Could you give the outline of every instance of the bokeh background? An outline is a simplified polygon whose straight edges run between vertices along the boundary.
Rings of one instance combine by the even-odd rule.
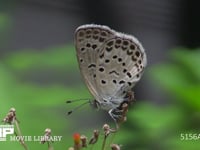
[[[73,144],[73,133],[78,132],[89,137],[92,135],[93,129],[100,129],[105,122],[115,126],[105,111],[96,111],[88,105],[76,111],[71,116],[66,116],[67,112],[83,102],[78,103],[66,104],[65,101],[70,99],[93,99],[86,87],[80,75],[76,57],[73,39],[75,30],[79,25],[92,23],[106,25],[118,31],[131,34],[137,37],[141,42],[146,50],[148,61],[148,66],[140,82],[136,85],[134,89],[136,96],[137,102],[133,104],[129,110],[127,122],[123,124],[119,132],[115,136],[114,143],[121,144],[123,150],[130,150],[132,149],[143,150],[155,149],[166,150],[180,149],[185,150],[191,149],[197,150],[200,146],[200,52],[199,48],[200,40],[199,2],[187,0],[100,0],[96,1],[92,0],[28,0],[12,1],[0,0],[0,118],[3,119],[11,107],[15,107],[17,111],[17,116],[20,121],[20,125],[23,135],[43,135],[45,127],[52,128],[52,135],[59,135],[63,136],[62,142],[54,142],[54,150],[66,149]],[[0,142],[0,149],[23,149],[21,145],[17,142],[8,142]],[[27,142],[29,149],[47,149],[47,145],[42,145],[37,142]],[[197,139],[191,139],[188,134],[192,134]],[[181,135],[184,135],[185,140],[181,140]],[[97,144],[96,149],[100,149]]]

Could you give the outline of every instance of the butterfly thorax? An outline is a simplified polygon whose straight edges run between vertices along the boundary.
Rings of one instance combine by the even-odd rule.
[[[120,105],[124,100],[124,98],[118,99],[120,98],[109,98],[111,99],[107,99],[95,100],[94,101],[96,107],[101,109],[109,111],[108,110],[114,109],[120,106]]]

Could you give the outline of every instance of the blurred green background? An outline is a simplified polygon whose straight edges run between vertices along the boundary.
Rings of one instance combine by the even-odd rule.
[[[65,44],[58,44],[53,46],[50,44],[43,48],[33,48],[24,41],[24,48],[18,49],[6,50],[6,45],[9,45],[11,32],[16,24],[13,24],[14,19],[10,16],[8,12],[0,12],[0,47],[2,51],[0,58],[0,118],[3,119],[11,107],[15,107],[17,115],[23,135],[27,135],[34,136],[43,135],[46,128],[52,128],[52,135],[56,135],[63,136],[62,141],[53,144],[55,150],[66,149],[73,145],[73,133],[78,132],[89,137],[92,135],[93,129],[100,129],[105,121],[114,126],[109,117],[105,116],[103,111],[95,111],[89,106],[85,106],[68,117],[66,113],[81,103],[66,104],[65,101],[71,99],[87,98],[92,99],[92,97],[81,79],[76,57],[74,46],[72,41]],[[136,87],[136,97],[137,101],[129,109],[127,122],[123,124],[120,130],[115,136],[114,143],[122,145],[122,149],[128,150],[132,149],[143,150],[153,150],[158,149],[163,150],[173,150],[182,149],[180,150],[196,149],[200,148],[200,49],[191,49],[182,47],[174,48],[170,47],[168,51],[159,55],[155,55],[156,59],[166,57],[163,61],[152,63],[152,56],[157,52],[147,49],[147,55],[150,59],[150,63],[146,69],[143,77]],[[23,149],[18,142],[0,142],[0,149],[12,149],[17,150]],[[155,88],[154,93],[149,93],[156,97],[161,97],[158,102],[151,98],[143,96],[150,91],[149,87],[141,88],[140,84],[144,84],[145,81],[151,83],[153,89]],[[42,145],[37,142],[26,142],[30,150],[37,149],[47,149],[47,145]],[[197,139],[189,139],[181,140],[181,134],[186,138],[190,134],[199,136]],[[101,141],[93,148],[100,149]],[[99,140],[103,139],[102,132]],[[44,43],[40,38],[38,41]],[[70,37],[74,35],[69,33]]]
[[[15,107],[17,111],[17,116],[20,121],[20,125],[23,135],[43,135],[44,128],[51,128],[54,135],[63,135],[63,140],[54,144],[55,149],[65,149],[74,143],[72,137],[73,132],[79,132],[91,137],[93,129],[81,128],[72,121],[74,114],[67,118],[66,113],[72,105],[72,107],[80,104],[73,104],[69,106],[64,103],[67,98],[74,99],[90,97],[86,88],[83,83],[76,83],[76,81],[71,81],[70,85],[51,83],[47,85],[41,85],[28,81],[25,77],[29,73],[35,74],[37,72],[48,72],[48,74],[57,74],[66,76],[66,80],[71,79],[70,75],[75,76],[79,74],[75,54],[75,49],[71,46],[65,46],[57,48],[52,48],[42,53],[33,51],[26,52],[26,50],[6,56],[0,63],[0,102],[1,118],[3,118],[11,107]],[[123,145],[123,149],[129,149],[133,147],[140,149],[194,149],[200,146],[199,140],[181,140],[181,134],[188,134],[190,133],[199,134],[200,118],[200,70],[196,68],[200,65],[200,50],[192,51],[192,52],[187,49],[180,48],[170,51],[169,55],[170,61],[166,63],[159,64],[148,67],[145,72],[150,80],[154,83],[155,87],[159,86],[160,88],[168,93],[168,103],[163,106],[152,103],[147,100],[143,101],[138,100],[131,108],[128,113],[128,121],[122,125],[122,129],[116,135],[114,141],[115,142]],[[1,148],[10,149],[23,149],[18,142],[0,142]],[[30,149],[46,149],[46,147],[36,142],[26,142]],[[87,119],[87,112],[80,118]],[[82,112],[79,109],[75,114],[75,116]],[[100,129],[103,124],[96,126]],[[104,138],[101,134],[100,139]]]

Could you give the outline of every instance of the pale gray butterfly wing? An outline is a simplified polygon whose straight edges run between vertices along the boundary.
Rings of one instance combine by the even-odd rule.
[[[98,99],[99,95],[98,88],[96,85],[96,79],[95,81],[96,73],[96,68],[97,58],[100,48],[104,43],[106,41],[114,36],[114,34],[111,29],[105,26],[95,25],[91,24],[93,25],[83,25],[77,28],[75,34],[75,42],[77,54],[77,58],[79,63],[80,70],[87,86],[92,95],[97,99]]]
[[[95,25],[87,25],[81,26],[76,30],[75,37],[77,55],[81,72],[90,91],[95,98],[101,108],[109,111],[113,119],[115,120],[119,117],[114,114],[114,112],[118,112],[120,104],[126,100],[126,95],[132,88],[140,79],[144,69],[147,63],[146,55],[143,47],[135,37],[117,32],[105,26]]]

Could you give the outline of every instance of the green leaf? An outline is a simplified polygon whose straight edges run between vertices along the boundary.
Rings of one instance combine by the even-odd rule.
[[[46,68],[57,68],[55,69],[62,68],[60,69],[67,68],[71,69],[76,66],[77,66],[77,64],[75,52],[74,48],[71,46],[64,46],[62,47],[58,47],[45,50],[38,52],[35,50],[25,49],[19,52],[15,53],[13,53],[8,56],[3,60],[2,61],[12,69],[20,71],[25,70],[39,69]]]
[[[149,69],[149,74],[154,83],[160,86],[167,91],[172,95],[178,100],[186,105],[187,105],[194,109],[199,111],[200,109],[200,100],[199,102],[200,94],[200,72],[198,66],[200,66],[200,55],[199,50],[195,51],[178,50],[176,51],[172,51],[171,54],[174,60],[174,63],[171,62],[155,65]]]

